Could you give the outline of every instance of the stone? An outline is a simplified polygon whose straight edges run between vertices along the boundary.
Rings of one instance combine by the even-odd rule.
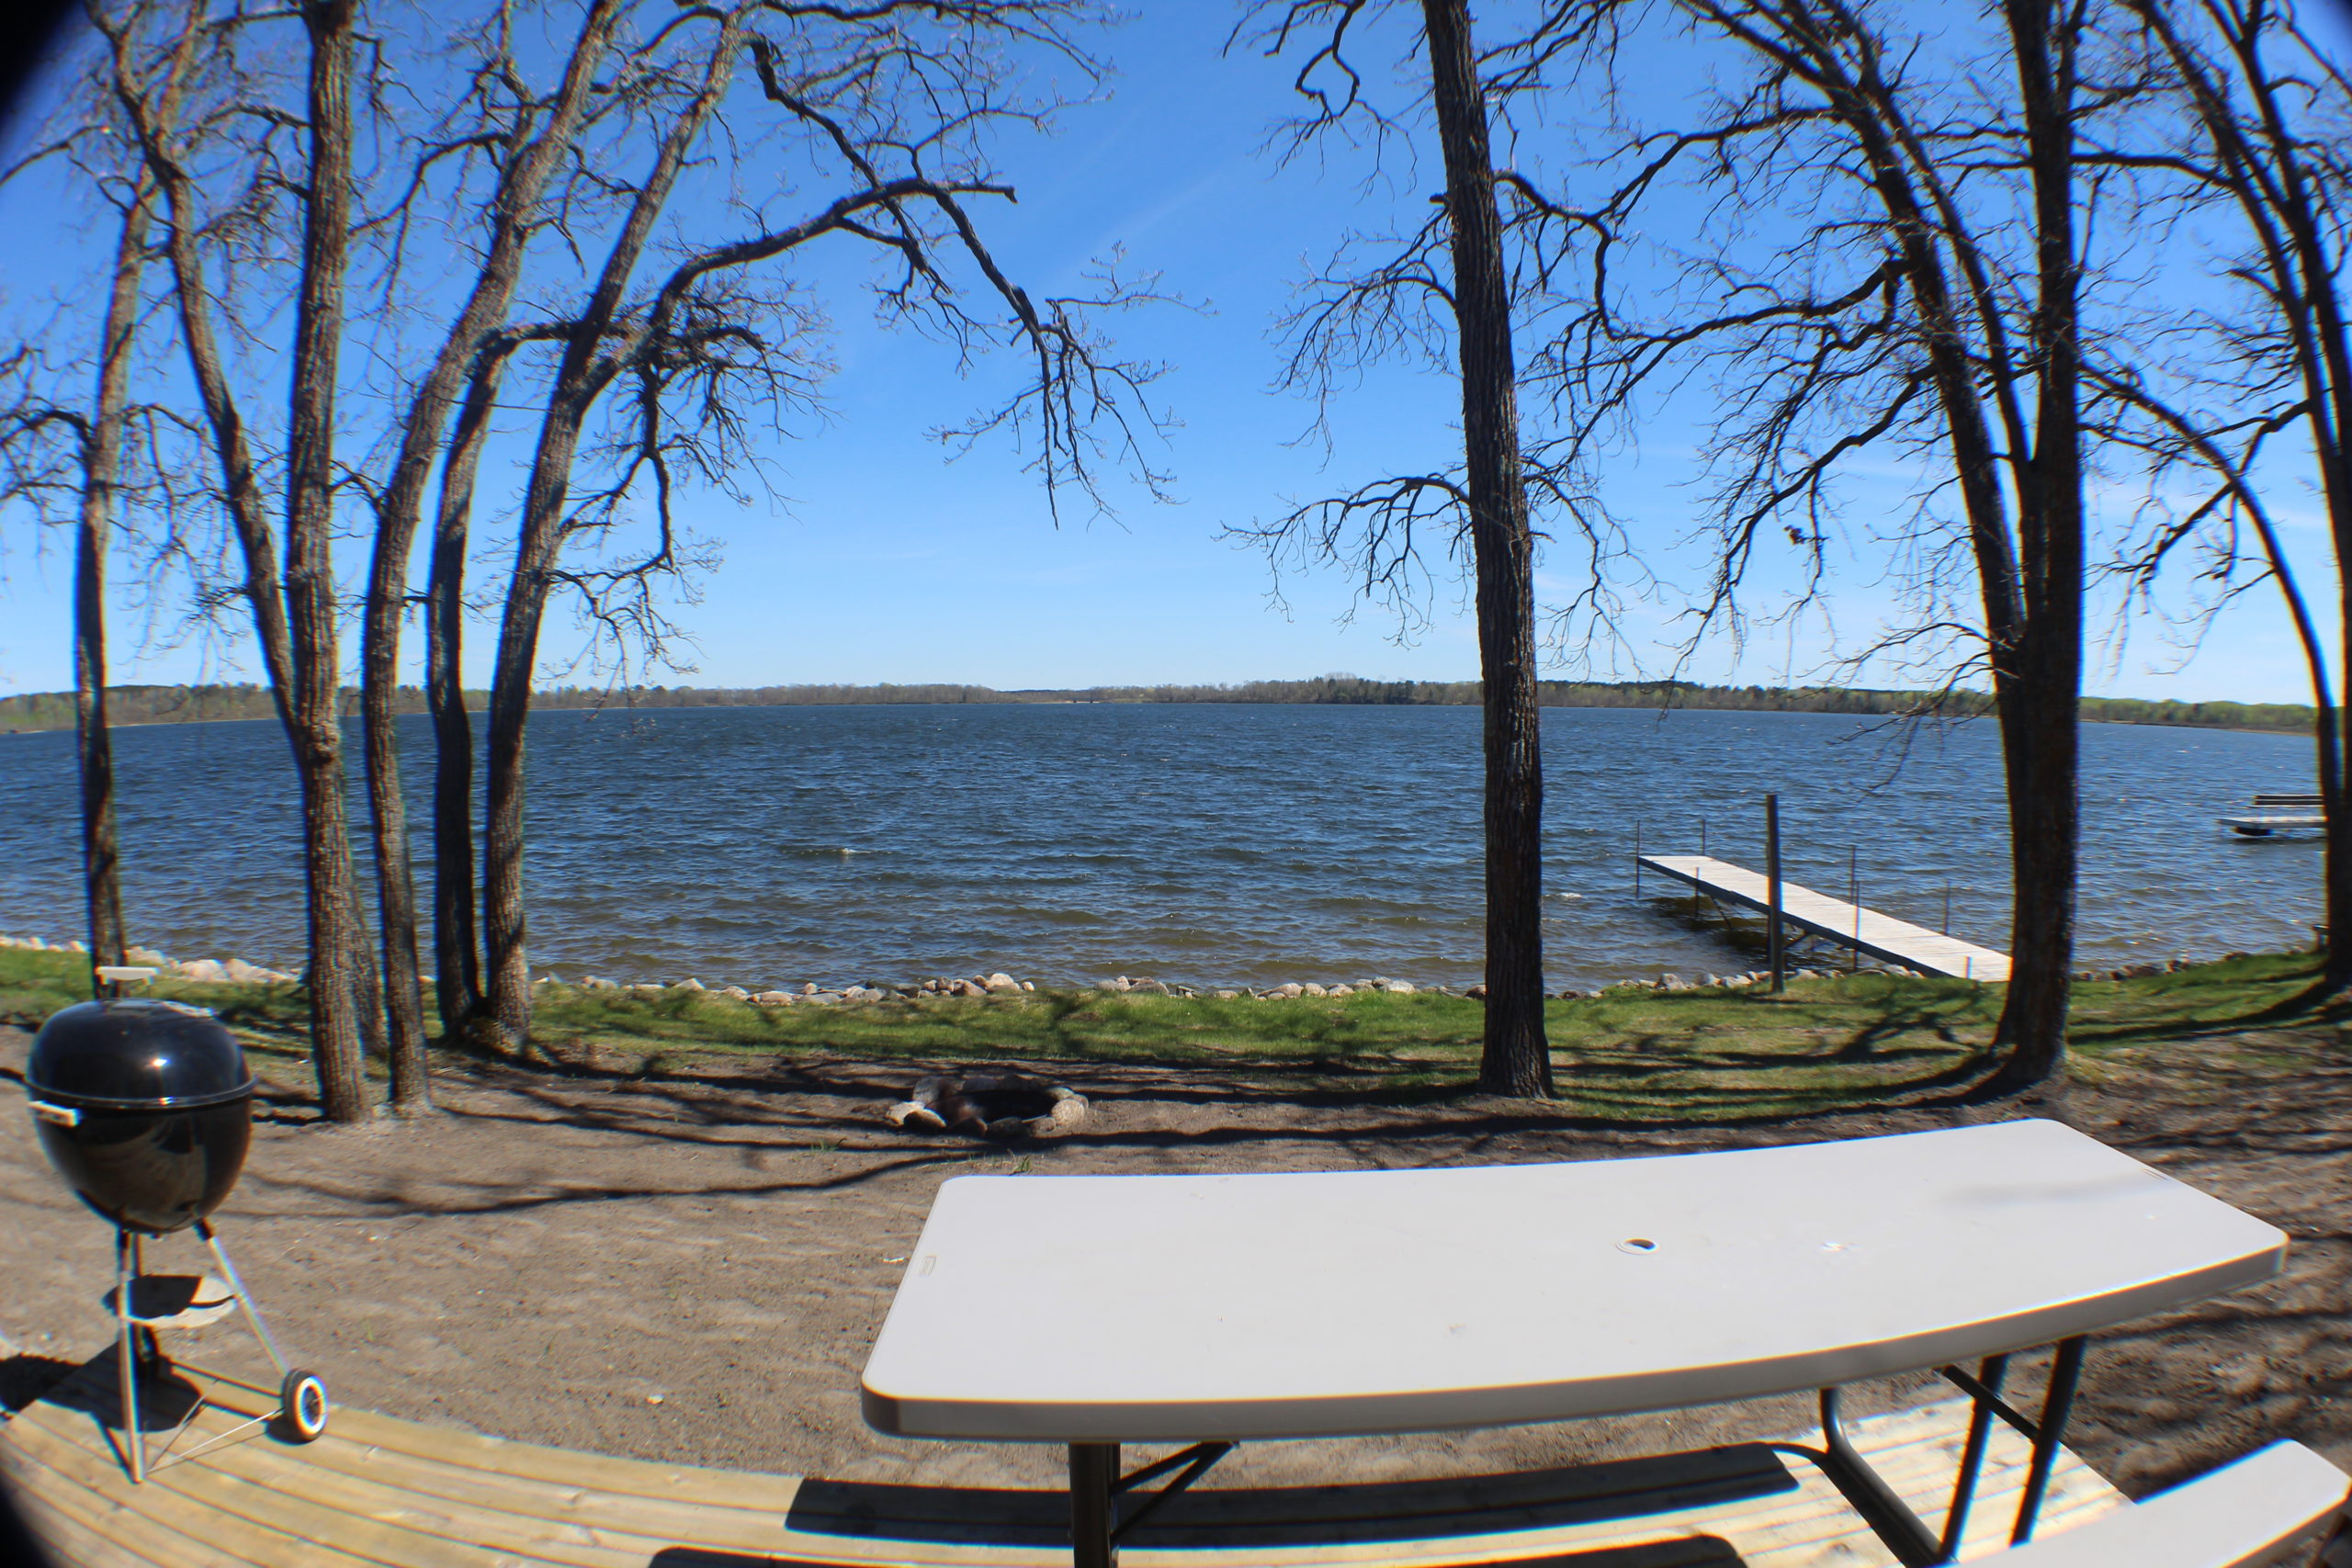
[[[746,988],[736,985],[729,985],[720,989],[719,994],[737,1000],[750,1000],[751,994]]]
[[[982,983],[989,992],[1014,991],[1020,989],[1019,983],[1007,974],[1000,972],[989,975]]]
[[[1487,988],[1484,983],[1476,983],[1466,988],[1464,994],[1467,998],[1484,1000],[1487,995]]]
[[[1329,989],[1320,984],[1307,983],[1300,987],[1301,994],[1306,996],[1320,997],[1329,996]]]
[[[1130,981],[1126,988],[1131,993],[1142,993],[1162,995],[1171,995],[1170,988],[1163,982],[1149,977]]]
[[[956,981],[955,995],[969,998],[984,998],[989,994],[985,985],[970,980]]]
[[[675,984],[672,988],[694,992],[699,992],[707,988],[696,978],[691,976]]]
[[[609,989],[617,988],[616,983],[608,978],[592,976],[583,976],[580,984],[582,989]]]
[[[1329,987],[1328,994],[1332,997],[1337,998],[1351,996],[1354,992],[1354,987],[1345,984],[1340,984]]]
[[[178,978],[199,983],[220,983],[227,979],[223,965],[218,960],[199,959],[182,962],[172,966],[172,972]]]
[[[1300,983],[1289,982],[1275,987],[1268,994],[1285,998],[1295,998],[1304,994],[1305,988]]]
[[[1216,999],[1229,1001],[1238,999],[1239,993],[1232,989],[1218,989],[1213,993]]]
[[[627,992],[635,995],[662,995],[669,988],[659,983],[633,983],[626,987]]]
[[[820,993],[820,987],[815,983],[811,982],[804,984],[802,990],[803,996],[814,996]]]
[[[765,1006],[789,1006],[800,999],[793,994],[779,990],[770,990],[753,994],[750,999],[756,1004]]]
[[[1400,980],[1391,980],[1386,982],[1385,988],[1392,995],[1411,995],[1416,993],[1417,988],[1412,983]]]
[[[1121,980],[1105,979],[1096,982],[1095,988],[1104,992],[1118,992],[1125,989],[1124,984]]]
[[[1036,987],[1034,982],[1022,981],[1019,988],[1024,992],[1035,992]]]
[[[125,954],[126,963],[138,965],[164,966],[170,962],[165,956],[153,949],[142,946],[133,945],[126,948]]]

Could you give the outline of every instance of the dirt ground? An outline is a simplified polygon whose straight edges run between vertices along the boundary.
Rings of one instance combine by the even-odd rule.
[[[440,1078],[438,1115],[352,1130],[320,1128],[300,1107],[263,1109],[245,1176],[220,1218],[220,1231],[275,1326],[343,1403],[504,1437],[650,1459],[883,1482],[1053,1486],[1062,1478],[1058,1450],[900,1441],[871,1432],[858,1416],[858,1375],[938,1182],[972,1170],[1173,1172],[1336,1169],[1581,1158],[1865,1135],[2023,1114],[2052,1114],[2285,1228],[2294,1236],[2288,1273],[2273,1284],[2106,1336],[2094,1346],[2071,1444],[2128,1492],[2140,1493],[2287,1435],[2352,1463],[2352,1060],[2274,1071],[2109,1060],[2057,1103],[1886,1111],[1724,1129],[1639,1133],[1566,1126],[1523,1103],[1476,1100],[1405,1107],[1324,1075],[1033,1064],[1095,1098],[1096,1118],[1078,1134],[1008,1151],[945,1135],[902,1135],[880,1118],[922,1065],[755,1060],[659,1078],[464,1070]],[[0,1396],[17,1403],[109,1340],[110,1232],[58,1183],[27,1128],[20,1076],[28,1037],[0,1031]],[[1292,1484],[1523,1468],[1805,1429],[1810,1404],[1791,1398],[1674,1415],[1453,1435],[1245,1447],[1218,1472],[1223,1484]],[[259,1371],[266,1363],[234,1323],[195,1336],[190,1359]],[[1856,1408],[1918,1403],[1939,1385],[1924,1379],[1882,1389]],[[198,1246],[185,1235],[156,1243],[151,1268],[195,1268]]]

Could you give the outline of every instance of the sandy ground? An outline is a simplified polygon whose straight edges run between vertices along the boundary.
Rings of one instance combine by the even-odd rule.
[[[498,1436],[639,1457],[873,1481],[1052,1486],[1062,1475],[1058,1450],[899,1441],[870,1431],[858,1416],[857,1376],[938,1182],[976,1169],[1053,1172],[1336,1169],[1595,1157],[1906,1131],[2012,1114],[2055,1114],[2290,1231],[2290,1269],[2274,1284],[2109,1335],[2094,1348],[2071,1443],[2126,1491],[2142,1492],[2287,1435],[2352,1463],[2352,1065],[2271,1077],[2109,1069],[2060,1104],[1892,1111],[1703,1132],[1645,1134],[1576,1129],[1508,1101],[1400,1108],[1329,1078],[1057,1064],[1048,1069],[1096,1099],[1096,1120],[1078,1134],[1013,1151],[893,1131],[879,1118],[921,1066],[752,1060],[740,1066],[661,1080],[476,1071],[444,1076],[435,1116],[352,1130],[319,1128],[300,1107],[264,1110],[244,1179],[219,1219],[223,1237],[296,1358],[322,1372],[339,1401]],[[19,1075],[28,1037],[0,1031],[0,1397],[17,1402],[109,1340],[110,1233],[55,1180],[28,1130]],[[1798,1430],[1812,1424],[1808,1402],[1785,1399],[1674,1415],[1445,1436],[1250,1446],[1219,1469],[1224,1485],[1482,1472]],[[234,1323],[195,1336],[190,1359],[259,1371],[266,1363]],[[151,1268],[193,1268],[201,1255],[186,1235],[156,1243]],[[1917,1379],[1857,1403],[1858,1410],[1916,1403],[1937,1384]]]

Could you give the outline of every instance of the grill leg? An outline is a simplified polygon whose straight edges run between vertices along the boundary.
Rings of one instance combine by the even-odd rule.
[[[1116,1568],[1116,1550],[1113,1538],[1114,1500],[1114,1489],[1119,1478],[1120,1448],[1119,1444],[1071,1444],[1069,1450],[1073,1568]]]
[[[199,1220],[195,1226],[219,1263],[239,1306],[261,1344],[277,1366],[282,1377],[290,1374],[293,1369],[276,1340],[221,1243],[207,1221]]]
[[[116,1295],[118,1321],[119,1361],[125,1451],[134,1484],[143,1483],[145,1466],[137,1401],[137,1349],[135,1333],[130,1315],[134,1240],[128,1231],[118,1230],[118,1286]]]

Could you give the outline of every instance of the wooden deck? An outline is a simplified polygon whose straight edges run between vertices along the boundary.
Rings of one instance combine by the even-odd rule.
[[[33,1523],[71,1568],[488,1568],[550,1563],[583,1568],[1042,1568],[1068,1563],[1066,1502],[1058,1493],[872,1485],[654,1463],[522,1444],[346,1408],[335,1411],[326,1437],[295,1447],[258,1432],[130,1484],[116,1457],[104,1364],[98,1363],[0,1427],[0,1465]],[[1811,1457],[1809,1438],[1523,1474],[1412,1483],[1251,1490],[1206,1487],[1175,1500],[1122,1550],[1128,1568],[1307,1568],[1312,1565],[1521,1563],[1625,1568],[1883,1568],[1894,1560],[1860,1524]],[[1931,1526],[1939,1526],[1966,1410],[1958,1401],[1849,1424],[1855,1438]],[[1963,1556],[1996,1550],[2005,1538],[2027,1458],[2024,1442],[1998,1425]],[[2042,1517],[2047,1535],[2129,1504],[2070,1453],[2062,1457]],[[271,1408],[269,1395],[238,1384],[198,1379],[215,1399],[250,1415]],[[182,1443],[229,1429],[232,1416],[206,1412]]]
[[[1823,894],[1784,880],[1781,892],[1782,920],[1891,964],[1929,974],[2003,984],[2010,977],[2009,956]],[[1641,866],[1683,882],[1713,897],[1760,911],[1768,909],[1768,878],[1761,873],[1707,856],[1640,855]]]

